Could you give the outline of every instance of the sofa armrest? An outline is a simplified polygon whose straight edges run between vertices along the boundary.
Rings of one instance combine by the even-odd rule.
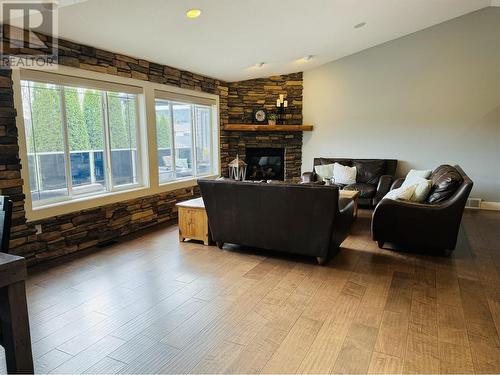
[[[390,189],[391,190],[401,187],[401,186],[405,180],[405,178],[399,178],[395,180],[394,181]]]
[[[304,172],[302,175],[302,182],[305,183],[316,182],[317,179],[316,176],[315,172]]]
[[[382,175],[379,179],[375,197],[374,200],[374,204],[376,204],[381,201],[384,196],[390,191],[393,180],[393,177],[390,175]]]

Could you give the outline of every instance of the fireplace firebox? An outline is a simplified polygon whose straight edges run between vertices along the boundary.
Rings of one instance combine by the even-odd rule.
[[[249,180],[284,180],[285,172],[285,148],[245,148],[247,166],[246,179]]]

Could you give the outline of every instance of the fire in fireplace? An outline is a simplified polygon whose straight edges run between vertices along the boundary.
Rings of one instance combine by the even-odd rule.
[[[285,154],[285,148],[246,148],[246,161],[247,165],[246,178],[248,180],[284,180]]]

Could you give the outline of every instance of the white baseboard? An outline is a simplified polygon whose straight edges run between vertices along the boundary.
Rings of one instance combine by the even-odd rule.
[[[485,201],[481,202],[481,209],[484,210],[491,210],[500,211],[500,202],[490,202]]]

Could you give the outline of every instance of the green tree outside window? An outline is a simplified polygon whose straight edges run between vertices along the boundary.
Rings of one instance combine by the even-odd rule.
[[[101,106],[101,94],[97,91],[87,89],[84,93],[83,100],[83,115],[85,120],[88,137],[91,150],[103,150],[104,146],[103,141],[104,137],[103,130],[103,118]]]
[[[27,140],[32,152],[62,152],[64,148],[63,143],[63,139],[61,119],[61,110],[60,93],[58,88],[50,88],[43,84],[35,83],[31,89],[31,108],[32,128],[31,139]]]
[[[78,91],[74,88],[65,88],[65,95],[66,113],[68,128],[68,132],[70,144],[70,151],[82,151],[90,149],[89,135],[87,131],[87,125],[83,114]]]

